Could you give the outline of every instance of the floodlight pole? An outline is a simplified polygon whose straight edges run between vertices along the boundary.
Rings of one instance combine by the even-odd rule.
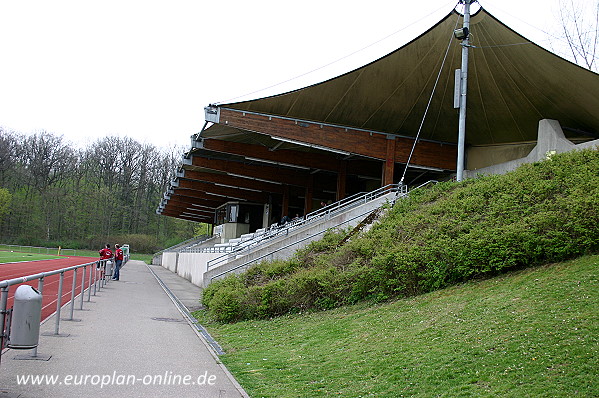
[[[456,177],[457,181],[462,181],[464,168],[465,154],[466,113],[467,82],[468,72],[468,60],[469,34],[467,34],[461,43],[462,47],[460,96],[459,117],[458,145],[457,164],[457,172]],[[464,15],[463,26],[464,30],[469,31],[470,27],[470,4],[475,2],[477,0],[460,0],[460,2],[464,4]]]

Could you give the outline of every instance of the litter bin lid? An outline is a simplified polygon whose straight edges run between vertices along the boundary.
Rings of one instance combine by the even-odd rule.
[[[17,300],[22,301],[41,300],[41,295],[38,290],[29,285],[21,285],[16,289],[14,299]]]

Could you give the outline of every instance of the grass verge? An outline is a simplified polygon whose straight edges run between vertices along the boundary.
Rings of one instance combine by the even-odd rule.
[[[39,259],[47,259],[60,258],[53,255],[47,254],[52,249],[36,247],[19,246],[20,250],[17,252],[13,250],[14,245],[0,245],[0,263],[4,262],[21,261],[31,261]],[[61,251],[61,256],[86,257],[99,258],[98,250],[70,249],[64,247]],[[132,253],[130,258],[133,260],[139,260],[143,261],[147,264],[151,264],[153,258],[153,254]],[[39,258],[31,258],[19,260],[4,260],[4,253],[10,253],[5,256],[10,256],[11,251],[14,251],[15,255],[19,253],[24,256],[27,255],[27,256],[31,255],[40,256]],[[40,253],[36,253],[36,251],[42,251],[42,250],[47,252],[45,255]],[[57,249],[55,254],[58,254]]]
[[[147,264],[151,264],[151,263],[153,256],[152,254],[145,254],[133,253],[129,256],[131,260],[138,260],[143,261]],[[98,251],[77,250],[76,254],[77,256],[88,257],[95,257],[99,259]]]
[[[270,320],[258,320],[227,324],[213,323],[202,310],[196,316],[228,353],[220,358],[252,397],[319,397],[332,396],[355,397],[492,397],[546,397],[599,396],[599,388],[595,382],[599,368],[598,297],[598,274],[599,256],[587,256],[574,261],[527,269],[486,280],[470,282],[419,296],[372,306],[361,304],[328,311],[284,316]]]
[[[24,262],[31,261],[41,260],[56,259],[60,258],[60,257],[52,255],[32,253],[28,253],[9,251],[0,251],[0,263]]]
[[[153,254],[142,254],[132,253],[130,259],[133,260],[138,260],[143,261],[147,264],[152,264]]]

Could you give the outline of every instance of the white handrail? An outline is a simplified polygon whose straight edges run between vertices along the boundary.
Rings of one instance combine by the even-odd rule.
[[[350,221],[363,216],[371,212],[372,210],[369,211],[342,222],[306,237],[276,249],[268,253],[251,260],[249,260],[239,265],[215,275],[210,278],[211,281],[227,274],[241,268],[247,267],[247,266],[270,256],[277,252],[288,248],[319,235],[331,229],[336,228]],[[392,184],[376,190],[368,194],[364,195],[365,196],[372,194],[376,195],[370,200],[383,196],[375,194],[380,191],[387,189],[386,193],[396,191],[396,199],[399,197],[407,197],[410,191],[409,191],[407,186],[402,184]],[[430,180],[412,189],[411,191],[422,188],[430,184],[435,184],[439,182],[435,180]],[[390,190],[388,187],[397,187]]]
[[[362,192],[343,199],[308,214],[299,221],[284,224],[284,225],[274,229],[274,232],[268,233],[254,243],[241,247],[236,247],[232,250],[224,251],[219,251],[225,254],[207,262],[207,269],[210,269],[228,261],[234,255],[238,255],[245,251],[249,252],[263,245],[270,240],[283,235],[288,235],[290,230],[294,229],[322,220],[322,218],[328,219],[340,213],[371,201],[389,193],[394,192],[403,194],[408,192],[407,186],[400,184],[391,184],[366,193]]]

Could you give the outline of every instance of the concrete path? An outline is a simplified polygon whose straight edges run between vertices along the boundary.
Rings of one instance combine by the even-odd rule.
[[[0,365],[0,398],[77,397],[208,397],[212,398],[249,397],[219,361],[212,347],[189,319],[188,311],[198,307],[199,288],[162,267],[148,266],[139,261],[129,261],[122,270],[120,281],[112,281],[93,296],[91,302],[84,301],[84,310],[75,309],[74,318],[80,321],[60,321],[60,333],[63,337],[54,337],[55,317],[51,317],[42,326],[38,354],[51,356],[49,360],[21,360],[13,358],[29,355],[30,351],[5,350]],[[69,315],[68,307],[62,310],[62,318]],[[177,296],[180,300],[172,299],[171,295]]]

